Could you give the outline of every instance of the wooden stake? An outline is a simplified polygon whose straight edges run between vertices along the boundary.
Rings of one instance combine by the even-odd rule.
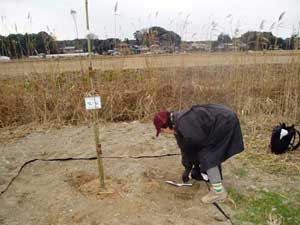
[[[95,141],[96,151],[97,155],[97,159],[99,178],[100,187],[99,189],[100,193],[105,192],[104,171],[103,163],[102,158],[102,154],[101,145],[99,139],[99,130],[97,122],[97,112],[95,108],[92,112],[93,118],[92,116]],[[86,10],[86,18],[88,35],[87,36],[88,42],[89,62],[89,68],[88,72],[90,80],[91,86],[91,91],[94,95],[96,93],[94,87],[94,75],[92,66],[91,53],[91,44],[89,28],[89,23],[88,4],[88,0],[85,0]]]

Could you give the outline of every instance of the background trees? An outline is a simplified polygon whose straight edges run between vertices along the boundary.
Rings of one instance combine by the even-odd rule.
[[[154,44],[159,44],[163,46],[170,47],[175,47],[173,46],[179,47],[181,43],[181,37],[173,31],[169,31],[161,27],[155,26],[148,29],[139,30],[134,33],[134,36],[138,45],[144,45],[149,47],[150,46]]]
[[[14,58],[20,58],[26,56],[36,55],[41,53],[48,54],[54,54],[59,52],[57,48],[57,44],[54,38],[46,32],[40,32],[37,34],[11,34],[6,37],[0,35],[0,54],[6,56]]]
[[[81,39],[58,41],[46,32],[43,31],[36,34],[11,34],[6,37],[0,35],[0,55],[7,56],[14,58],[20,58],[41,54],[53,54],[62,53],[62,49],[68,46],[73,46],[78,50],[82,50],[83,52],[87,52],[87,39]],[[249,31],[236,38],[231,38],[228,34],[220,33],[216,41],[211,42],[212,50],[218,50],[222,49],[222,46],[239,45],[243,44],[243,49],[251,50],[276,49],[282,49],[287,50],[300,48],[300,39],[299,34],[293,34],[291,37],[284,39],[274,36],[272,32],[267,32]],[[123,42],[131,46],[147,46],[156,45],[165,50],[173,51],[181,47],[181,37],[173,31],[169,31],[161,27],[155,26],[148,29],[137,30],[134,34],[134,40],[130,40],[126,38]],[[99,54],[103,54],[111,50],[117,48],[122,41],[119,39],[110,38],[103,40],[98,39],[97,35],[93,34],[89,34],[92,41],[92,51]]]

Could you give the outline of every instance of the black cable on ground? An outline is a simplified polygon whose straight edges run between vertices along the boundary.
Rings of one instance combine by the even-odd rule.
[[[61,158],[43,159],[38,159],[38,158],[27,161],[21,166],[17,173],[11,180],[5,188],[0,192],[0,196],[6,192],[9,188],[13,182],[20,174],[24,167],[28,166],[27,165],[37,161],[46,161],[50,162],[57,161],[62,161],[81,160],[95,160],[98,158],[96,157],[80,157],[78,158],[69,157],[65,158]],[[103,156],[102,158],[113,159],[132,158],[130,159],[141,159],[146,158],[144,159],[151,158],[158,158],[172,156],[176,156],[181,154],[175,153],[168,153],[170,154],[154,155],[136,156],[106,156],[108,157]]]
[[[231,219],[225,212],[217,202],[214,202],[213,205],[223,214],[226,219],[230,221],[232,225],[234,225]],[[210,189],[208,183],[206,182],[208,189],[209,191]]]
[[[38,158],[27,161],[21,166],[17,173],[11,180],[8,184],[2,192],[1,190],[0,196],[6,192],[9,188],[13,182],[20,174],[23,169],[23,168],[32,163],[38,161],[45,161],[49,162],[60,161],[82,160],[95,160],[98,158],[96,157],[80,157],[78,158],[69,157],[65,158],[61,158],[43,159],[38,159]],[[133,159],[140,159],[159,158],[172,156],[176,156],[181,155],[178,153],[167,153],[169,154],[154,155],[134,156],[104,156],[101,158],[114,159],[130,158]],[[220,206],[219,204],[215,202],[215,203],[212,204],[224,215],[226,219],[228,219],[231,223],[233,225],[233,223],[231,219],[224,211]],[[209,187],[207,183],[208,188],[209,190]]]
[[[231,223],[233,225],[233,223],[231,219],[224,211],[220,206],[218,203],[214,202],[213,205],[215,205],[216,208],[224,215],[226,219],[228,219]]]

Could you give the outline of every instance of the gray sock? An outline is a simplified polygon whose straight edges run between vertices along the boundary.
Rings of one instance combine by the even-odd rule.
[[[217,166],[213,167],[209,169],[206,171],[210,182],[211,184],[215,184],[223,182],[222,181],[220,172],[219,167],[220,166]]]

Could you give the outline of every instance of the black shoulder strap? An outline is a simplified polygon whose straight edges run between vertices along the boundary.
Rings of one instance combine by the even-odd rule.
[[[296,128],[295,130],[298,135],[298,143],[295,145],[293,145],[292,150],[296,150],[300,145],[300,133]],[[296,135],[295,133],[294,140],[295,142],[296,136]]]

